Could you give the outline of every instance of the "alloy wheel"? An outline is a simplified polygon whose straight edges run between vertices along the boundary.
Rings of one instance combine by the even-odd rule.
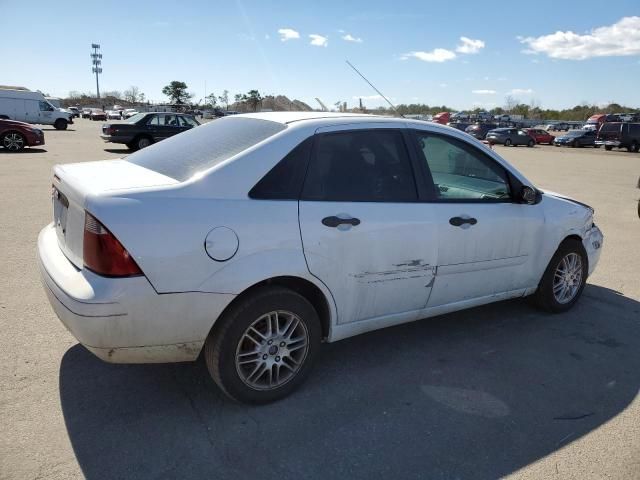
[[[571,302],[576,296],[581,287],[583,272],[582,258],[576,253],[572,252],[564,256],[559,263],[554,274],[553,285],[553,294],[556,301],[561,304],[565,304]]]
[[[3,141],[3,145],[7,150],[12,151],[20,151],[24,146],[24,140],[23,136],[18,133],[10,133],[5,135]]]
[[[250,325],[245,331],[237,345],[235,359],[236,370],[241,380],[249,387],[256,390],[271,390],[282,386],[292,379],[298,372],[303,365],[309,349],[309,333],[303,321],[294,313],[286,311],[272,311],[261,316]]]

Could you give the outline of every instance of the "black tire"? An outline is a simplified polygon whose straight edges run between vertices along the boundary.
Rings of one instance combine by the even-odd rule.
[[[574,148],[579,147],[579,144],[577,140],[575,140],[571,143],[571,147]]]
[[[527,147],[531,148],[534,147],[535,142],[533,140],[529,140],[528,145],[527,143]]]
[[[613,146],[609,145],[605,145],[605,150],[607,151],[611,151],[613,148]]]
[[[135,149],[138,150],[145,148],[149,146],[154,143],[153,139],[151,137],[145,136],[138,136],[134,141]]]
[[[9,131],[0,137],[0,145],[6,150],[12,152],[18,152],[23,150],[27,143],[26,139],[22,133],[14,131]]]
[[[205,343],[204,356],[211,377],[226,395],[239,402],[254,404],[265,404],[284,398],[301,385],[309,373],[320,346],[322,334],[317,312],[308,300],[294,291],[280,287],[264,287],[251,293],[248,297],[231,307],[217,322]],[[236,354],[245,333],[255,321],[268,313],[283,310],[295,314],[304,326],[308,336],[308,348],[298,370],[283,384],[274,388],[260,390],[249,386],[241,376],[236,365]],[[255,379],[262,378],[262,374]]]
[[[127,148],[132,151],[136,151],[137,149],[137,147],[135,143],[134,142],[130,142],[126,144]]]
[[[504,146],[511,146],[512,143],[510,139],[506,139],[504,143]]]
[[[57,130],[66,130],[68,125],[68,121],[60,118],[54,122],[54,128]]]
[[[627,148],[627,151],[630,152],[638,152],[639,146],[634,140]]]
[[[533,296],[534,302],[538,308],[554,313],[558,313],[568,311],[579,299],[586,283],[588,271],[588,258],[585,250],[581,242],[575,239],[565,239],[561,244],[549,263],[544,273],[537,290]],[[582,270],[581,283],[576,293],[572,299],[566,303],[562,303],[557,300],[553,292],[553,283],[556,272],[560,263],[564,257],[572,253],[574,253],[580,256],[582,262],[581,266]]]

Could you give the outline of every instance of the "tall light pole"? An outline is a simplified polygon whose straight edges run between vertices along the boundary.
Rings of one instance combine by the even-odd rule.
[[[95,43],[90,46],[94,50],[90,55],[92,59],[92,71],[96,76],[96,82],[97,98],[100,99],[99,80],[99,76],[102,72],[101,64],[102,54],[98,52],[100,48],[100,45]]]

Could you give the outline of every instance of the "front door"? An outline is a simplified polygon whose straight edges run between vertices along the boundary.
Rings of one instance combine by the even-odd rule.
[[[428,306],[433,307],[517,290],[535,285],[537,279],[533,278],[537,269],[531,268],[543,232],[544,216],[541,206],[515,203],[506,171],[501,165],[480,149],[453,137],[421,131],[416,131],[416,141],[423,165],[427,167],[427,178],[433,188],[435,215],[438,231],[437,273]]]
[[[352,322],[420,310],[425,307],[434,279],[437,250],[437,239],[431,204],[419,203],[414,173],[407,148],[406,135],[402,130],[386,128],[380,123],[380,128],[352,129],[346,127],[341,131],[321,131],[316,135],[312,157],[299,206],[299,219],[305,257],[310,271],[328,287],[336,303],[339,323]]]

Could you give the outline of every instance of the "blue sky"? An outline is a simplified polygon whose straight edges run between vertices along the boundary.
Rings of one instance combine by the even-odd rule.
[[[383,93],[398,103],[446,104],[457,109],[501,106],[509,94],[528,104],[532,99],[547,108],[565,108],[582,102],[601,103],[616,102],[640,108],[640,3],[636,0],[565,2],[539,0],[535,2],[419,1],[245,1],[112,1],[99,3],[78,1],[17,2],[0,0],[2,41],[0,45],[0,83],[24,86],[64,97],[72,90],[96,91],[89,58],[91,42],[101,43],[103,56],[102,90],[123,90],[135,84],[153,101],[165,101],[160,89],[172,80],[185,80],[196,101],[208,93],[229,90],[233,94],[256,88],[263,94],[283,94],[316,106],[314,96],[330,105],[342,100],[353,106],[361,96],[369,108],[384,103],[344,62],[349,58]]]

